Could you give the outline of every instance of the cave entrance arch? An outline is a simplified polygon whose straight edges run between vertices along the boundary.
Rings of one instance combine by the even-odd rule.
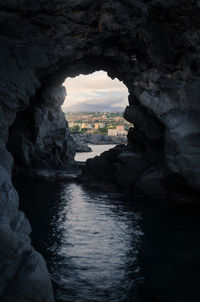
[[[80,74],[87,75],[103,70],[108,73],[108,77],[112,79],[117,78],[122,81],[117,71],[119,68],[115,61],[104,58],[86,58],[86,59],[78,61],[69,65],[63,65],[56,71],[42,79],[42,85],[35,95],[30,101],[30,106],[24,111],[18,113],[15,121],[10,130],[10,134],[8,143],[8,147],[15,159],[15,167],[19,166],[19,170],[24,167],[27,171],[30,167],[37,169],[39,168],[50,169],[66,168],[74,156],[73,145],[70,139],[70,133],[64,124],[64,118],[61,106],[65,98],[65,90],[62,86],[66,78],[79,76]]]
[[[116,181],[124,187],[128,187],[135,188],[135,184],[139,181],[140,193],[144,193],[143,187],[148,183],[147,188],[147,194],[151,194],[151,186],[154,194],[163,181],[163,175],[160,168],[162,166],[163,154],[163,136],[165,128],[155,116],[142,105],[138,95],[142,93],[143,89],[141,80],[137,82],[137,78],[139,74],[137,57],[134,55],[128,57],[128,63],[124,57],[120,55],[120,51],[116,48],[104,55],[100,55],[84,56],[83,58],[74,60],[70,63],[62,62],[58,65],[49,67],[48,73],[41,77],[41,87],[31,99],[28,108],[23,112],[18,113],[17,117],[13,125],[10,129],[10,137],[8,143],[8,147],[15,159],[15,168],[19,173],[30,174],[34,171],[38,176],[38,170],[62,170],[66,169],[72,171],[74,166],[73,160],[75,155],[74,144],[69,129],[66,125],[65,116],[61,109],[63,103],[66,95],[65,88],[62,86],[66,78],[72,77],[73,78],[81,74],[86,75],[103,70],[112,79],[116,78],[124,84],[128,90],[128,100],[129,104],[126,108],[124,114],[124,118],[134,126],[129,129],[128,136],[128,142],[132,147],[123,154],[117,169],[120,173],[120,177]],[[148,81],[145,85],[150,86],[148,78],[149,74],[143,73],[144,81]],[[165,190],[158,191],[158,196],[165,194]],[[157,73],[152,71],[151,76],[156,78]],[[123,182],[128,176],[128,183]],[[155,93],[155,88],[149,88]],[[150,173],[150,182],[146,177],[148,178]],[[143,173],[145,173],[144,178],[143,182]]]
[[[80,60],[76,60],[70,64],[63,63],[60,67],[50,69],[48,74],[41,78],[41,87],[30,101],[30,104],[25,111],[18,113],[17,117],[13,125],[10,129],[10,135],[8,143],[8,147],[15,159],[15,169],[20,173],[31,174],[33,169],[37,176],[38,170],[45,169],[50,170],[69,169],[73,168],[73,160],[75,153],[74,146],[69,129],[66,125],[65,116],[61,109],[63,103],[66,95],[65,89],[62,85],[67,77],[73,78],[81,74],[86,75],[99,71],[104,70],[112,80],[116,78],[120,81],[127,87],[129,94],[128,99],[130,104],[126,108],[124,115],[125,119],[135,125],[129,129],[128,138],[128,142],[134,145],[134,154],[126,153],[122,156],[131,156],[130,161],[131,165],[125,163],[125,170],[120,166],[118,170],[123,170],[125,175],[121,174],[122,179],[126,178],[126,172],[127,167],[129,171],[129,177],[128,185],[132,185],[142,173],[149,167],[158,165],[162,156],[158,142],[162,140],[163,130],[162,126],[140,103],[135,95],[138,87],[135,87],[132,78],[133,74],[127,72],[127,65],[122,62],[116,54],[116,58],[112,53],[112,58],[108,56],[97,56],[85,57]],[[136,63],[136,58],[133,57],[131,69]],[[132,170],[134,172],[132,178]]]
[[[127,132],[131,124],[126,121],[123,117],[123,113],[128,103],[128,91],[125,85],[117,79],[111,80],[105,71],[98,71],[88,75],[82,75],[72,78],[67,78],[63,84],[67,91],[67,95],[63,104],[62,109],[65,114],[70,130],[75,142],[75,149],[76,151],[75,160],[80,161],[85,161],[87,157],[91,158],[103,152],[103,151],[113,147],[117,144],[127,143]],[[92,144],[89,147],[88,144]]]

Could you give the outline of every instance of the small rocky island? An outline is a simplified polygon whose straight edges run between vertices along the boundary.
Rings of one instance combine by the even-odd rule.
[[[94,134],[96,133],[90,134],[85,134],[78,132],[72,132],[71,134],[74,140],[75,144],[75,148],[76,152],[90,152],[92,151],[91,147],[88,146],[88,144],[99,145],[111,145],[126,144],[127,142],[127,138],[125,135],[111,136],[103,134]]]

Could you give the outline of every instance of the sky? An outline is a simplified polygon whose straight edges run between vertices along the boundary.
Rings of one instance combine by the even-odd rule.
[[[114,107],[125,107],[128,103],[128,90],[124,84],[117,79],[112,80],[112,79],[108,77],[107,73],[103,71],[98,71],[88,75],[81,75],[74,78],[67,78],[63,84],[64,87],[66,88],[67,96],[64,103],[62,107],[66,108],[69,106],[77,104],[77,103],[86,102],[90,104],[99,103],[103,104],[104,103],[109,104]]]

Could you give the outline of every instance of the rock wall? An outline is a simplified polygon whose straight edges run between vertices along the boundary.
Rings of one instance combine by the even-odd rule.
[[[135,172],[134,162],[143,157],[152,170],[163,171],[175,184],[178,178],[183,185],[191,188],[196,191],[200,191],[200,129],[199,125],[200,103],[200,71],[199,67],[200,5],[198,0],[139,0],[135,1],[125,0],[67,0],[13,0],[7,0],[0,3],[0,122],[0,164],[1,174],[0,191],[1,215],[0,238],[8,247],[6,255],[4,245],[0,246],[1,284],[0,293],[1,301],[54,301],[48,275],[43,260],[31,247],[28,235],[30,231],[28,223],[18,208],[18,197],[10,181],[13,162],[12,155],[7,151],[7,147],[13,153],[15,165],[36,166],[41,164],[45,167],[65,165],[72,157],[72,146],[56,97],[51,97],[67,76],[75,76],[82,72],[86,74],[101,69],[107,70],[109,76],[122,80],[129,90],[129,106],[125,112],[125,118],[134,123],[135,127],[129,131],[129,142],[135,145],[138,155],[129,159]],[[145,169],[145,175],[141,176],[141,186],[145,185],[143,178],[148,179],[148,174]],[[121,161],[124,162],[127,155],[121,155]]]
[[[9,139],[7,145],[9,150],[15,158],[16,166],[23,167],[28,170],[37,168],[39,169],[43,168],[48,169],[66,169],[69,163],[74,161],[73,160],[75,153],[74,141],[65,118],[65,116],[61,109],[63,103],[66,95],[65,88],[61,86],[53,87],[42,90],[42,94],[36,96],[36,104],[33,103],[28,109],[23,112],[18,114],[15,121],[11,127],[10,126]]]
[[[88,148],[88,144],[99,145],[113,145],[127,143],[127,137],[126,135],[110,136],[104,134],[94,133],[89,133],[85,134],[78,132],[72,132],[73,137],[75,141],[76,151],[77,152],[89,152],[93,150],[89,147]]]

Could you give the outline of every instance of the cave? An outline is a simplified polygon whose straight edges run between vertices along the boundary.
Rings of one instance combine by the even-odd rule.
[[[19,197],[12,184],[12,172],[32,176],[32,171],[41,168],[59,170],[74,168],[74,149],[61,107],[65,94],[62,84],[66,77],[73,77],[82,74],[87,74],[100,70],[105,70],[111,78],[117,78],[125,84],[129,91],[129,106],[125,109],[124,118],[136,127],[129,129],[128,138],[129,146],[122,150],[116,150],[100,159],[105,167],[109,164],[109,171],[112,170],[113,159],[120,158],[114,180],[109,176],[107,180],[115,182],[126,190],[131,188],[131,194],[169,200],[174,199],[187,204],[198,203],[200,187],[200,101],[199,43],[200,15],[199,1],[152,1],[140,0],[133,2],[129,0],[103,1],[80,0],[74,1],[54,0],[49,1],[41,0],[37,1],[18,0],[14,1],[3,1],[0,5],[1,43],[0,74],[0,185],[1,197],[0,236],[2,244],[0,248],[1,278],[1,302],[16,301],[54,302],[54,297],[50,279],[44,259],[31,245],[30,236],[31,228],[28,220],[23,212],[19,211]],[[106,170],[101,170],[100,174],[96,173],[100,161],[96,160],[87,164],[83,173],[83,181],[88,182],[92,179],[100,182]]]
[[[73,132],[70,133],[68,122],[65,118],[62,111],[66,114],[69,108],[64,105],[71,105],[70,102],[69,92],[71,88],[70,85],[71,82],[73,87],[73,79],[79,79],[80,84],[89,83],[92,78],[95,85],[99,85],[96,77],[98,74],[93,73],[93,69],[84,66],[91,63],[86,60],[85,64],[81,71],[86,74],[79,78],[79,72],[68,74],[74,78],[67,77],[63,83],[59,86],[57,82],[59,75],[55,74],[50,79],[44,80],[47,82],[39,89],[34,97],[30,101],[30,105],[23,111],[18,113],[14,122],[9,129],[9,138],[7,143],[7,147],[14,159],[14,168],[15,174],[28,174],[29,177],[35,173],[39,173],[42,169],[54,171],[54,169],[67,170],[73,169],[75,151],[74,146]],[[128,93],[126,86],[120,82],[115,77],[115,81],[108,77],[104,70],[100,74],[107,86],[109,82],[112,87],[105,87],[104,89],[109,89],[109,93],[104,91],[109,103],[113,103],[109,94],[114,89],[118,89],[119,96],[114,98],[116,103],[123,102],[123,95],[122,91],[126,91],[126,96]],[[126,139],[118,138],[119,144],[126,141]],[[85,112],[85,103],[82,103],[82,111]],[[126,106],[128,101],[128,96],[125,105],[120,103],[120,106]],[[116,107],[110,109],[116,112]],[[118,110],[123,110],[123,107],[118,107]],[[80,61],[77,65],[83,65]],[[81,95],[84,92],[79,89]],[[96,94],[96,102],[99,102]],[[89,100],[91,101],[95,103],[95,100]],[[119,85],[121,87],[113,87]],[[105,99],[104,102],[106,107]],[[49,80],[51,84],[49,85]]]

